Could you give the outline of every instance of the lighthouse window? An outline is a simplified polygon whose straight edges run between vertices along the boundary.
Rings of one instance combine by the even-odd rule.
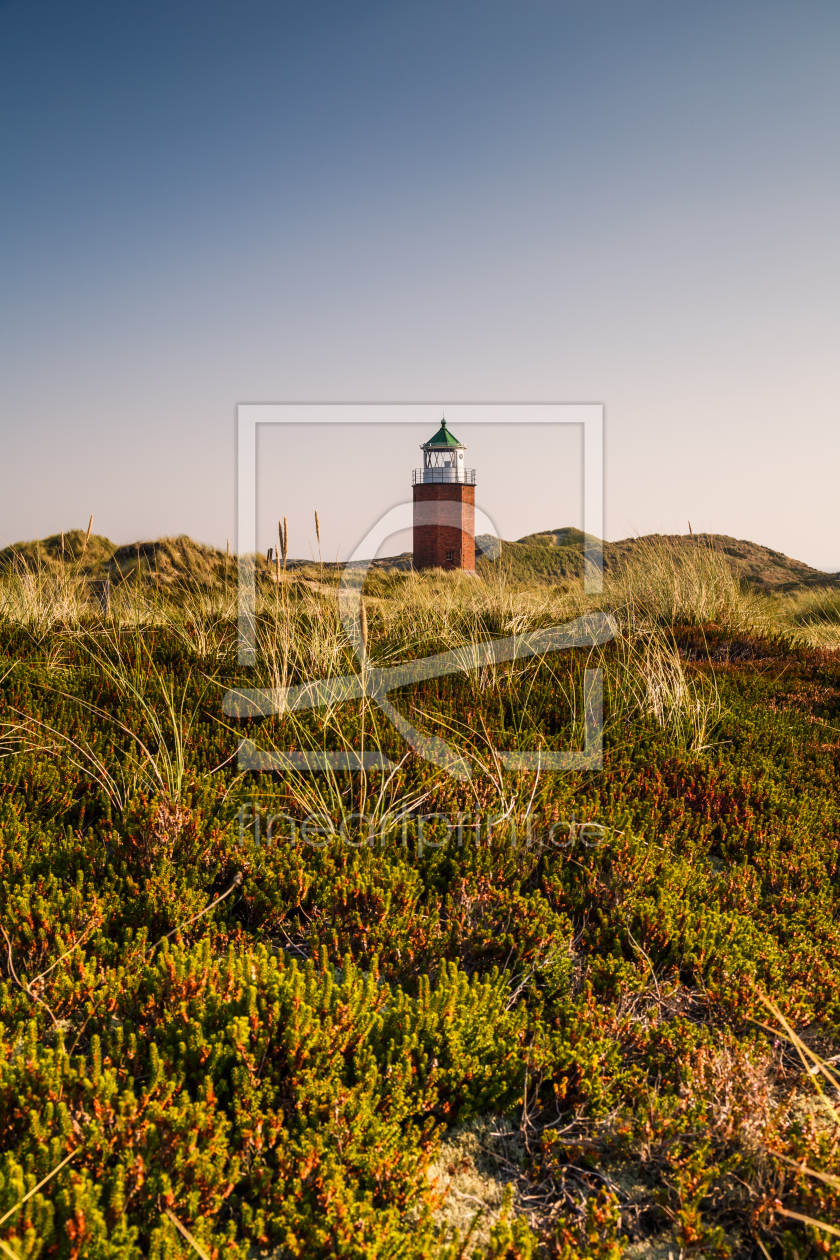
[[[454,551],[450,550],[446,552],[446,562],[454,562]]]

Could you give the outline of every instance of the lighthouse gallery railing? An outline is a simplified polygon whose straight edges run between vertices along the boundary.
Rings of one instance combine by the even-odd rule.
[[[412,475],[412,484],[463,484],[476,485],[476,469],[453,467],[414,468]]]

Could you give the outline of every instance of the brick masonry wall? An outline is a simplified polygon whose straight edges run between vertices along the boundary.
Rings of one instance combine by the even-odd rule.
[[[414,485],[415,520],[413,534],[413,561],[415,569],[440,568],[452,570],[475,570],[475,486],[455,483]],[[423,524],[418,524],[418,504],[423,503]],[[447,508],[436,513],[435,504],[446,504]],[[454,558],[449,562],[446,557],[451,550]]]

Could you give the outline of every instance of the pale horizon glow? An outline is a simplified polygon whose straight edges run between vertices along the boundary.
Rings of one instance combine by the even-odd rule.
[[[412,472],[422,464],[421,444],[437,432],[444,408],[426,404],[386,404],[375,406],[246,406],[239,408],[240,450],[238,464],[239,510],[238,551],[251,551],[250,522],[256,521],[256,551],[263,552],[277,544],[279,520],[287,519],[290,558],[346,561],[376,520],[401,503],[412,501]],[[448,429],[466,446],[466,466],[476,470],[476,506],[489,514],[498,535],[510,541],[524,534],[571,525],[584,528],[584,433],[588,431],[594,466],[589,471],[588,532],[600,537],[603,470],[596,441],[602,425],[602,408],[591,406],[477,404],[446,407]],[[380,555],[396,555],[412,549],[411,530],[392,536]],[[321,545],[319,553],[314,526],[315,510],[320,515]],[[338,484],[342,490],[337,498],[324,494],[325,487]],[[257,473],[252,490],[250,468]]]
[[[828,1],[743,0],[685,7],[656,2],[535,0],[525,7],[495,0],[296,5],[279,0],[151,0],[144,6],[116,6],[103,0],[0,0],[0,158],[3,167],[0,306],[1,544],[88,526],[119,543],[183,533],[223,548],[236,537],[236,406],[251,402],[427,402],[437,412],[473,402],[603,403],[605,418],[604,539],[656,532],[715,532],[763,544],[829,572],[840,570],[835,501],[840,442],[836,331],[840,323],[840,175],[835,158],[840,92],[840,9]],[[580,452],[573,445],[542,452],[538,478],[513,461],[499,524],[508,537],[578,523]],[[344,550],[365,461],[335,449],[311,498],[298,484],[292,537],[308,545],[308,516],[317,507]],[[269,472],[281,452],[265,439],[264,533],[279,505]],[[475,461],[490,476],[499,454],[488,446]],[[397,480],[413,466],[395,454]]]

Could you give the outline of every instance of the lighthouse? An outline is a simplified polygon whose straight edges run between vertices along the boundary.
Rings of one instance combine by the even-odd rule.
[[[475,470],[465,467],[465,446],[448,430],[444,418],[439,429],[432,438],[421,446],[423,453],[423,467],[413,471],[413,561],[415,570],[437,568],[475,572]]]

